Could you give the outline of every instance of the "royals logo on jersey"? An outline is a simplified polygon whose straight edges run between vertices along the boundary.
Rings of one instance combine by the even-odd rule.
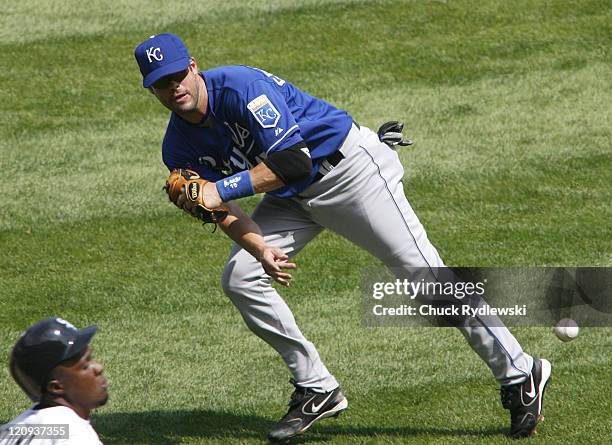
[[[281,115],[266,95],[264,93],[248,103],[247,107],[256,119],[259,124],[264,128],[271,128],[275,127],[279,120]]]

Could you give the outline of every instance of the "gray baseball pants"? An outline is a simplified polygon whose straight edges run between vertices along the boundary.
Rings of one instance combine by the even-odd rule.
[[[267,244],[281,249],[291,258],[325,228],[330,229],[371,253],[393,270],[420,267],[440,268],[445,266],[405,196],[401,180],[405,172],[396,152],[380,141],[375,133],[366,127],[353,127],[339,151],[346,157],[320,180],[314,183],[296,198],[283,200],[266,194],[251,216],[261,229]],[[321,391],[331,391],[339,384],[323,363],[314,345],[304,337],[286,303],[272,286],[270,278],[256,259],[237,245],[232,249],[222,276],[222,287],[241,314],[249,328],[278,352],[284,360],[298,385]],[[533,362],[532,357],[524,353],[519,343],[498,318],[490,326],[481,319],[469,318],[459,328],[472,348],[487,364],[500,384],[507,385],[521,382],[529,375]]]

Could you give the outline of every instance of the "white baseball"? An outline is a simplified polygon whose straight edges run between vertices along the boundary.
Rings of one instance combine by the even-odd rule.
[[[579,328],[575,320],[566,318],[560,320],[556,326],[555,325],[554,331],[557,337],[564,342],[568,342],[576,338],[579,334]]]

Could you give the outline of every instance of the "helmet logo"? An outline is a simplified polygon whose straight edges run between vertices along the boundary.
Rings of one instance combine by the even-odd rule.
[[[57,318],[56,321],[61,324],[65,326],[69,329],[73,330],[77,330],[76,327],[69,322],[61,318]]]

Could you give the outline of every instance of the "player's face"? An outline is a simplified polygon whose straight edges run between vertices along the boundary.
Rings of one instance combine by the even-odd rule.
[[[153,93],[164,106],[180,115],[184,115],[197,112],[201,101],[200,99],[201,85],[196,62],[192,57],[190,65],[187,69],[164,77],[152,84],[151,89]]]
[[[63,387],[63,398],[71,404],[79,413],[83,412],[87,414],[93,409],[103,405],[108,401],[108,383],[103,373],[103,366],[92,358],[92,351],[90,347],[79,360],[70,361],[56,367],[55,372],[55,376],[61,383]]]

